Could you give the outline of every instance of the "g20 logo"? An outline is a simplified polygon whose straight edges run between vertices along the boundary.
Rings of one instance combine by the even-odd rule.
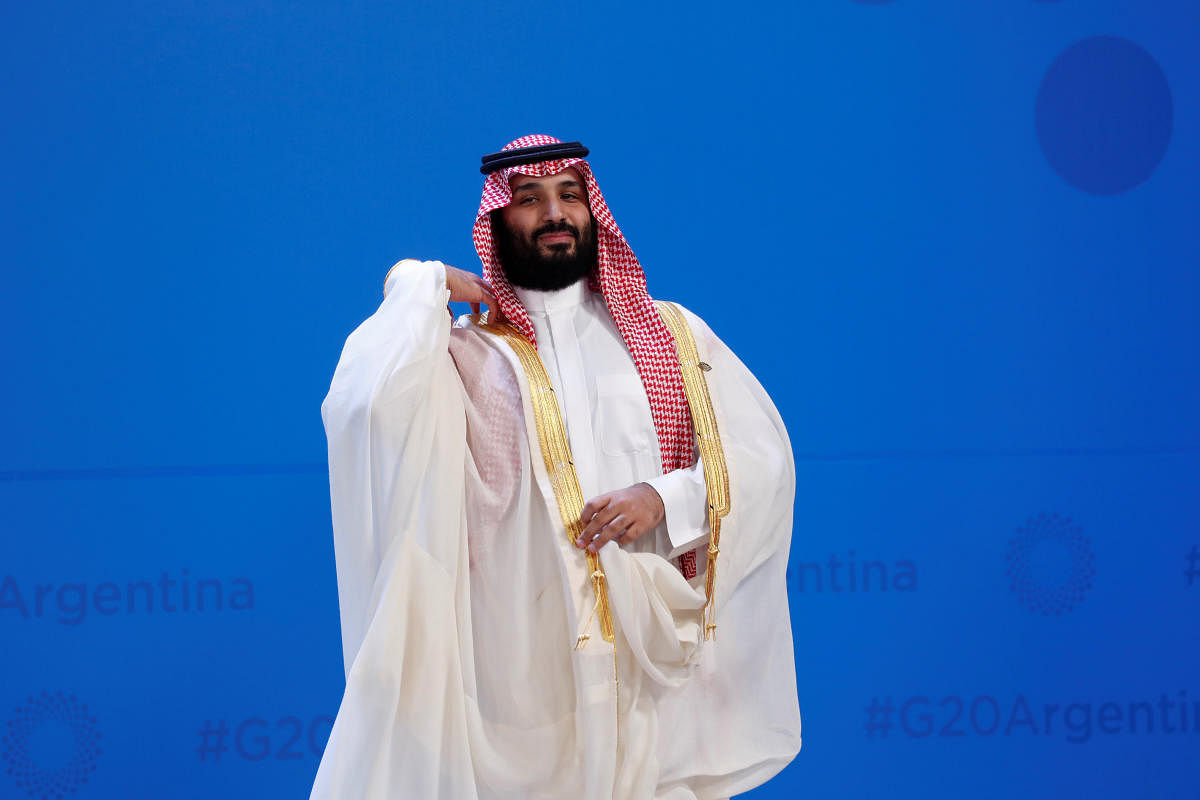
[[[90,779],[101,751],[99,745],[100,735],[96,719],[75,696],[57,692],[44,691],[36,697],[28,697],[25,703],[17,707],[8,722],[2,740],[2,757],[18,788],[34,798],[61,797],[74,793]]]
[[[1068,517],[1043,513],[1029,519],[1010,540],[1006,560],[1010,587],[1022,605],[1032,611],[1046,615],[1061,615],[1072,610],[1084,600],[1095,576],[1094,557],[1090,541],[1081,528]]]

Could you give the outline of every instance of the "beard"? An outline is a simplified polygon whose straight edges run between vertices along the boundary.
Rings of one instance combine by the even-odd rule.
[[[543,291],[555,291],[565,288],[590,275],[597,268],[597,244],[594,219],[582,230],[566,222],[548,223],[534,230],[528,239],[516,235],[506,226],[498,210],[491,213],[491,221],[501,267],[510,284],[522,288]],[[543,233],[569,232],[575,239],[574,243],[562,243],[540,248],[536,240]]]

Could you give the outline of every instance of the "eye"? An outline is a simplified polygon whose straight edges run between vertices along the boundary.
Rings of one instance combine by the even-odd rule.
[[[536,202],[536,198],[531,195],[526,195],[518,200],[518,204],[523,205],[528,205]]]

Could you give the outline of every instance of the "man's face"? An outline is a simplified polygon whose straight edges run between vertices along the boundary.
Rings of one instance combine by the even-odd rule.
[[[594,224],[588,203],[584,180],[577,169],[571,167],[554,175],[535,177],[514,173],[509,181],[513,197],[509,205],[499,210],[499,226],[493,214],[493,226],[502,268],[512,284],[530,289],[553,290],[564,288],[587,276],[596,266],[596,244]]]

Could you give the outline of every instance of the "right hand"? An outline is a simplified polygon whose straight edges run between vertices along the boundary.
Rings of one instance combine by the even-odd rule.
[[[450,300],[454,302],[465,302],[469,304],[473,314],[479,314],[481,302],[492,308],[496,308],[496,301],[491,288],[481,277],[473,273],[445,264],[446,285],[450,292]]]

